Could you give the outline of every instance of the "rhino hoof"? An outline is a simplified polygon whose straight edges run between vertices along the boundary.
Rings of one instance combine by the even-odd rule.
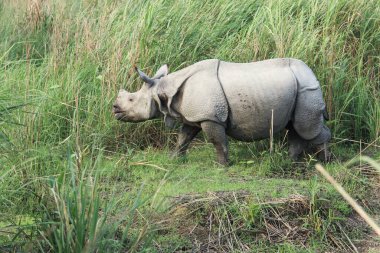
[[[231,165],[229,161],[224,159],[222,160],[217,160],[216,162],[217,164],[225,167],[229,167]]]

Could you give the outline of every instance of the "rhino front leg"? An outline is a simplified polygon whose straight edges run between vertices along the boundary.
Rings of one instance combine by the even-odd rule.
[[[201,129],[201,128],[184,124],[185,125],[182,125],[178,138],[175,150],[173,156],[182,156],[186,154],[186,151],[190,143],[193,139],[199,132]]]
[[[228,157],[228,144],[227,137],[225,132],[225,128],[221,125],[217,123],[210,121],[205,121],[201,123],[201,125],[202,129],[205,133],[209,141],[215,146],[216,150],[217,158],[217,162],[222,165],[226,166],[229,164]]]

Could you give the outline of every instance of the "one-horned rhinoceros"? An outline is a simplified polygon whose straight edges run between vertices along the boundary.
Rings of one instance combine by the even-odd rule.
[[[145,83],[140,90],[134,93],[130,93],[125,90],[121,89],[113,106],[113,113],[118,120],[129,122],[139,122],[163,116],[166,124],[170,127],[175,119],[182,123],[175,152],[179,155],[184,155],[191,141],[202,129],[210,142],[215,145],[217,156],[217,161],[224,165],[228,164],[228,154],[227,135],[235,139],[243,141],[249,141],[268,138],[272,129],[274,134],[285,128],[289,130],[288,140],[289,144],[289,155],[295,160],[304,150],[312,148],[319,151],[319,158],[326,161],[329,156],[327,145],[331,137],[330,130],[324,124],[327,114],[319,83],[311,69],[302,61],[295,59],[273,59],[249,63],[232,63],[213,59],[201,61],[176,72],[169,74],[167,65],[163,65],[152,78],[136,68],[140,76]]]

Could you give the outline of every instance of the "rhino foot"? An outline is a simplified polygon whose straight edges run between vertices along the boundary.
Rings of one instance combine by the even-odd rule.
[[[289,131],[288,140],[289,144],[289,148],[288,152],[290,157],[293,161],[298,161],[300,156],[305,150],[307,146],[307,141],[300,137],[296,131],[291,127]]]

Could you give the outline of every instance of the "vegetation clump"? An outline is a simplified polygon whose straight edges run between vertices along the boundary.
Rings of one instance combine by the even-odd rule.
[[[205,139],[200,135],[186,160],[169,160],[168,149],[173,145],[174,134],[159,120],[137,124],[119,124],[111,113],[112,103],[120,87],[133,91],[141,85],[133,66],[138,66],[148,73],[166,63],[175,71],[203,59],[216,58],[226,61],[246,62],[278,57],[291,57],[301,59],[311,67],[320,81],[331,120],[327,124],[332,130],[334,138],[331,145],[333,160],[326,168],[372,214],[378,215],[379,199],[374,186],[378,186],[379,174],[361,156],[368,155],[379,161],[380,113],[380,6],[376,0],[322,1],[315,0],[199,1],[156,0],[150,1],[109,0],[105,1],[81,0],[53,1],[35,0],[5,0],[0,3],[0,251],[83,252],[154,252],[204,250],[245,252],[255,249],[268,252],[312,252],[319,250],[363,251],[369,247],[362,243],[371,235],[344,200],[313,169],[315,161],[312,155],[295,164],[287,158],[284,135],[275,139],[273,153],[269,152],[269,143],[264,141],[248,144],[231,142],[233,165],[226,170],[212,163],[213,151],[209,145],[196,145]],[[354,165],[345,162],[352,159],[360,161]],[[181,225],[180,221],[191,218],[191,222]]]

